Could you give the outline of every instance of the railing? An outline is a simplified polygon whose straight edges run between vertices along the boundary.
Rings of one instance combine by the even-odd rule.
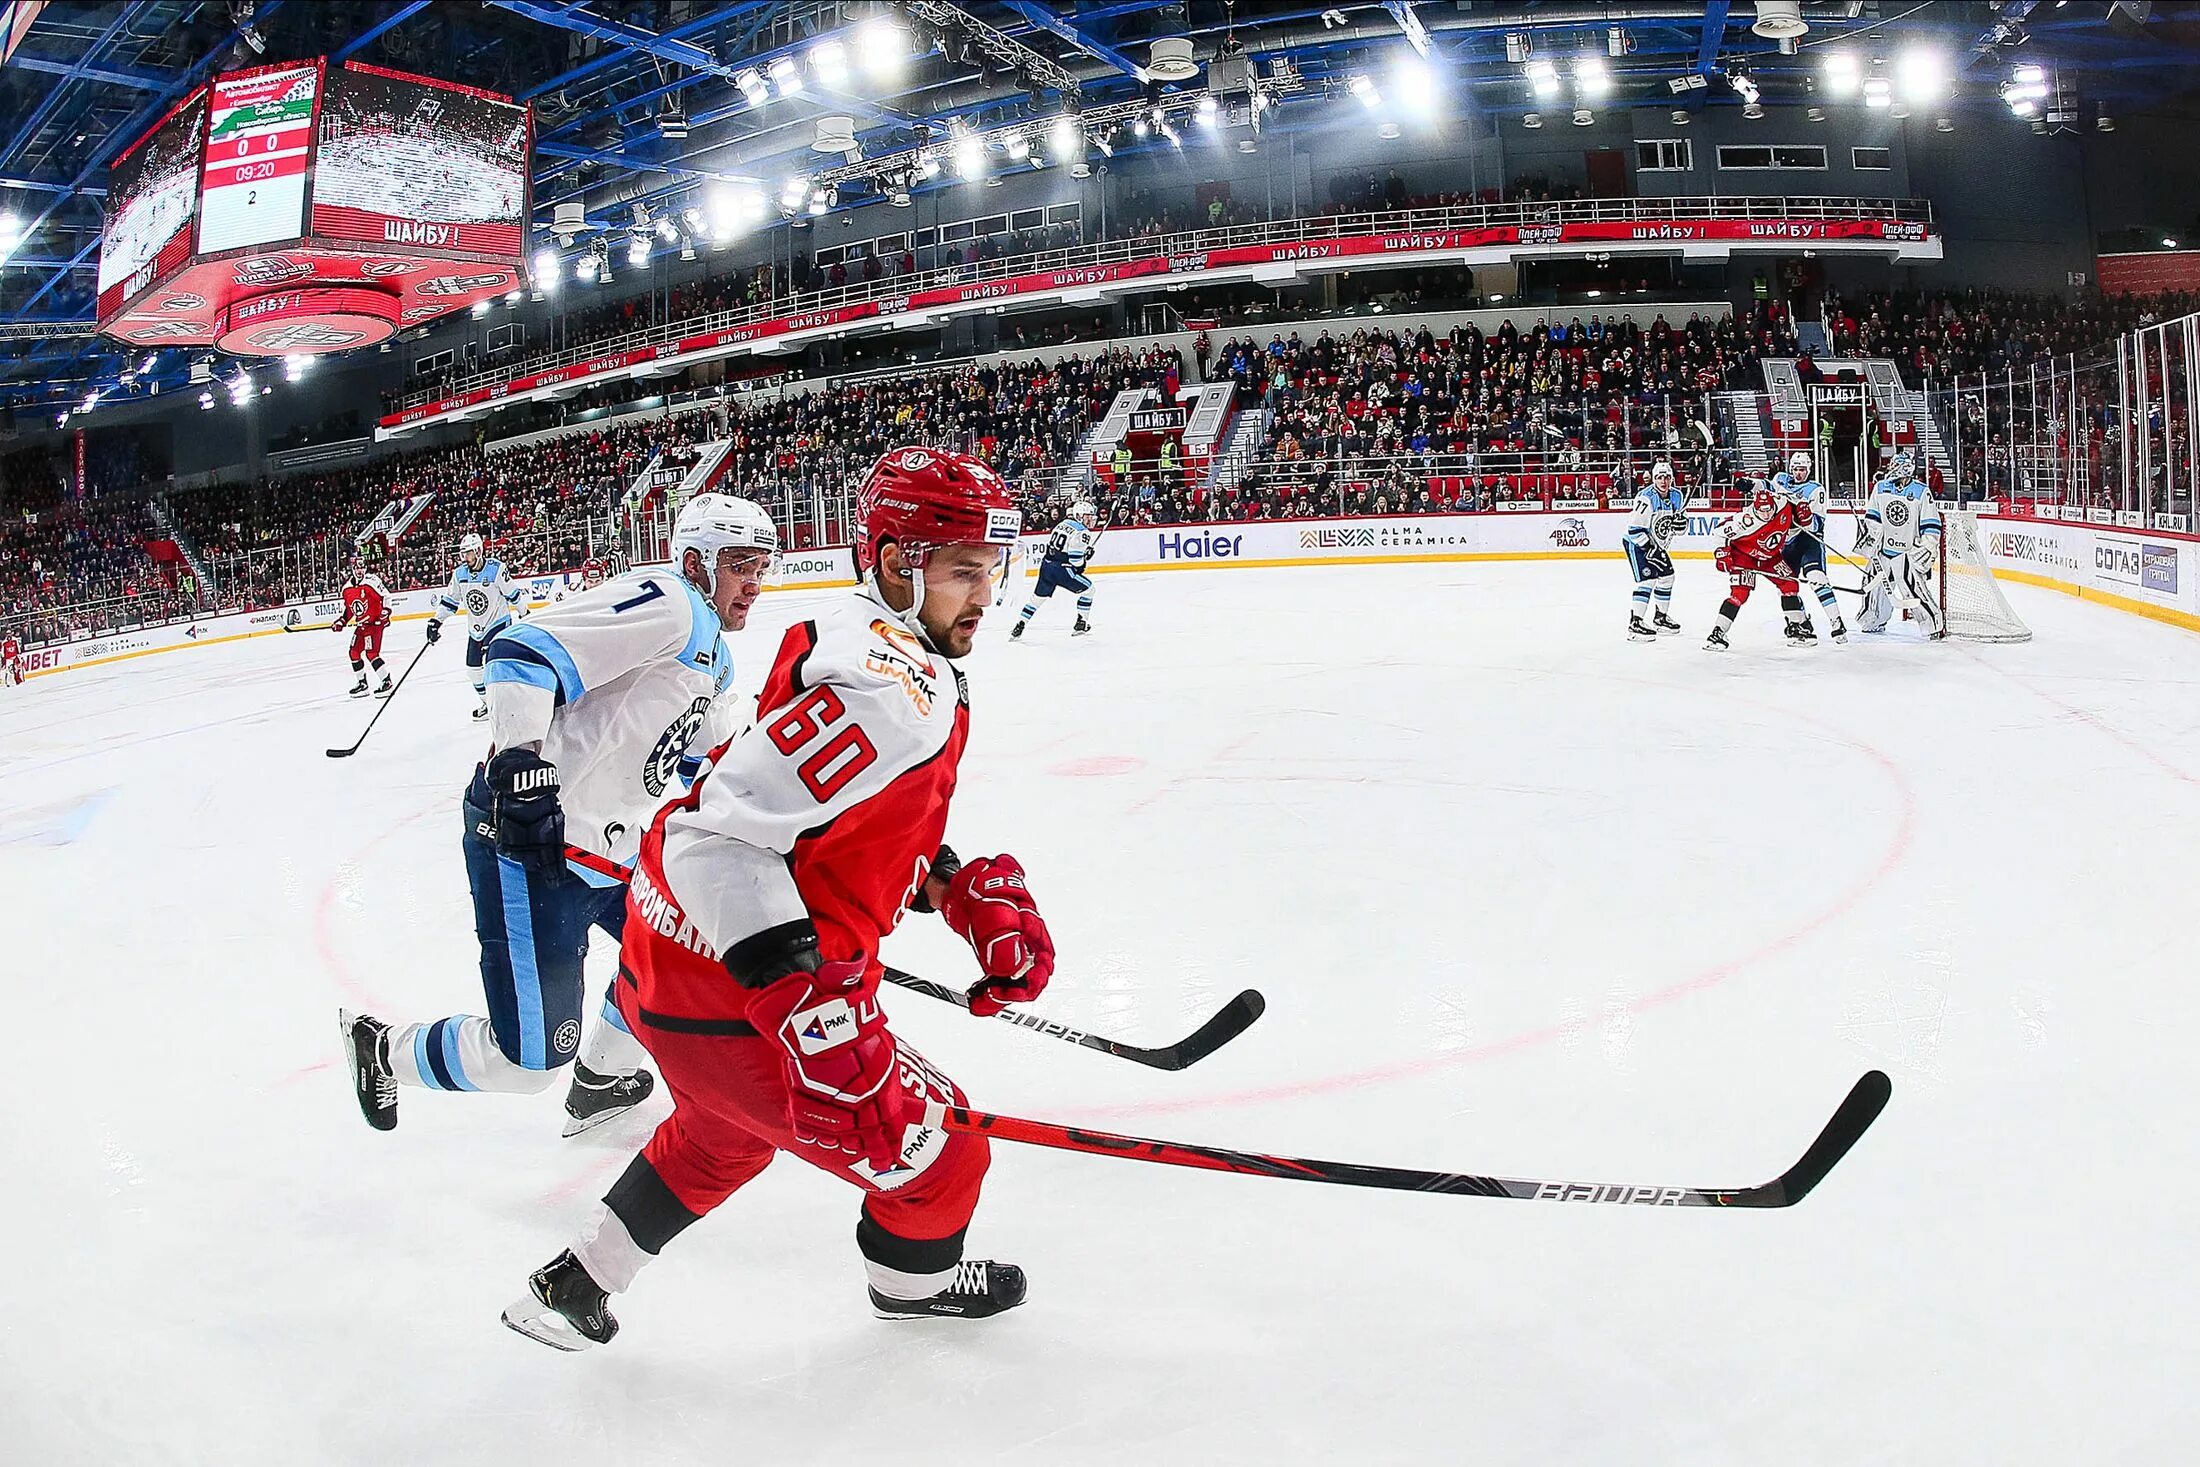
[[[399,406],[407,408],[622,352],[669,344],[687,337],[800,313],[890,298],[940,286],[967,284],[1028,274],[1119,263],[1135,259],[1254,245],[1310,242],[1375,233],[1456,230],[1548,223],[1677,222],[1708,219],[1932,222],[1931,204],[1927,200],[1740,196],[1697,196],[1678,198],[1613,198],[1414,208],[1265,221],[1156,236],[1141,236],[941,267],[820,290],[780,295],[752,305],[599,339],[404,394]]]

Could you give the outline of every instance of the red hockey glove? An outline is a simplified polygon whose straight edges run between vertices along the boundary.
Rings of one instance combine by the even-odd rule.
[[[1714,549],[1714,565],[1717,572],[1723,574],[1730,574],[1732,570],[1731,546],[1723,544]]]
[[[875,1170],[899,1167],[905,1127],[905,1092],[897,1075],[898,1049],[878,1003],[874,986],[864,982],[865,961],[825,963],[817,973],[793,972],[751,995],[745,1013],[761,1035],[780,1046],[789,1090],[788,1121],[797,1141],[825,1151],[868,1159]]]
[[[1056,964],[1052,938],[1025,884],[1025,871],[1014,857],[1007,855],[975,859],[962,866],[950,880],[940,910],[948,925],[971,946],[985,976],[970,992],[970,1013],[982,1017],[997,1014],[1006,1003],[1031,1001],[1043,992]]]

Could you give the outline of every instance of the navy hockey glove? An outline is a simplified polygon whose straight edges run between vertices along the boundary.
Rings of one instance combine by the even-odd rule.
[[[428,644],[432,645],[438,642],[441,634],[442,624],[440,620],[431,619],[425,630],[425,639]]]
[[[559,778],[557,768],[529,749],[508,749],[497,752],[487,764],[486,777],[493,800],[491,811],[499,853],[518,862],[532,874],[546,874],[564,866],[565,820],[559,801]]]

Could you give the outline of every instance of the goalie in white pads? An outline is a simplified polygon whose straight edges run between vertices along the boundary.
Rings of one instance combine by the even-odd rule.
[[[1801,583],[1812,587],[1826,619],[1830,635],[1837,644],[1847,642],[1847,631],[1828,579],[1825,539],[1828,490],[1816,479],[1810,454],[1799,451],[1790,456],[1786,470],[1772,477],[1773,488],[1797,504],[1796,526],[1783,550],[1783,559]],[[1799,642],[1815,641],[1815,634],[1806,611],[1792,636]]]
[[[1911,455],[1898,452],[1887,476],[1873,485],[1858,543],[1869,564],[1859,630],[1870,634],[1884,631],[1898,602],[1936,638],[1942,630],[1943,619],[1932,578],[1943,528],[1939,512],[1925,483],[1915,478]]]
[[[1096,547],[1100,531],[1092,526],[1097,512],[1090,501],[1080,500],[1072,505],[1068,516],[1055,527],[1040,560],[1035,589],[1010,632],[1011,641],[1020,639],[1026,626],[1038,610],[1040,598],[1051,598],[1057,588],[1075,591],[1077,612],[1071,634],[1084,635],[1092,630],[1087,616],[1092,606],[1091,579],[1087,569]]]
[[[1635,580],[1628,633],[1631,640],[1649,641],[1661,634],[1676,634],[1681,627],[1669,614],[1675,575],[1670,549],[1671,541],[1687,529],[1686,496],[1677,488],[1671,463],[1661,459],[1653,464],[1650,485],[1637,494],[1623,538],[1623,548]]]
[[[741,498],[702,493],[683,506],[671,537],[677,570],[634,571],[507,627],[489,642],[485,661],[493,745],[465,793],[463,839],[488,1017],[457,1015],[395,1027],[367,1015],[341,1015],[358,1100],[369,1123],[384,1131],[396,1126],[397,1083],[447,1091],[540,1092],[573,1062],[565,1135],[577,1133],[639,1103],[653,1087],[640,1050],[609,994],[588,1046],[582,1049],[583,961],[591,925],[619,940],[627,911],[627,883],[643,834],[666,799],[678,796],[706,751],[731,737],[739,722],[737,700],[724,696],[733,672],[723,633],[742,629],[778,548],[777,529],[762,507]]]

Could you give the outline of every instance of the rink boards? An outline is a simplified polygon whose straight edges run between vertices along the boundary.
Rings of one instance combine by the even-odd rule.
[[[1469,515],[1267,521],[1111,528],[1101,533],[1091,568],[1097,573],[1446,562],[1617,559],[1628,515],[1616,511],[1537,509]],[[1997,574],[2200,631],[2200,537],[1999,515],[1980,518],[1982,543]],[[341,612],[341,603],[332,599],[147,628],[24,650],[25,672],[37,676],[283,632],[287,624],[315,631]],[[787,551],[774,571],[773,590],[817,589],[854,584],[846,548]],[[1687,531],[1674,542],[1678,559],[1708,559],[1722,513],[1691,508]],[[396,593],[390,600],[396,620],[425,618],[444,588],[439,586]],[[1854,545],[1853,511],[1835,511],[1829,537],[1837,554]],[[531,606],[543,606],[571,578],[547,575],[529,581]],[[1024,537],[1022,569],[1029,572],[1046,540],[1041,534]]]

